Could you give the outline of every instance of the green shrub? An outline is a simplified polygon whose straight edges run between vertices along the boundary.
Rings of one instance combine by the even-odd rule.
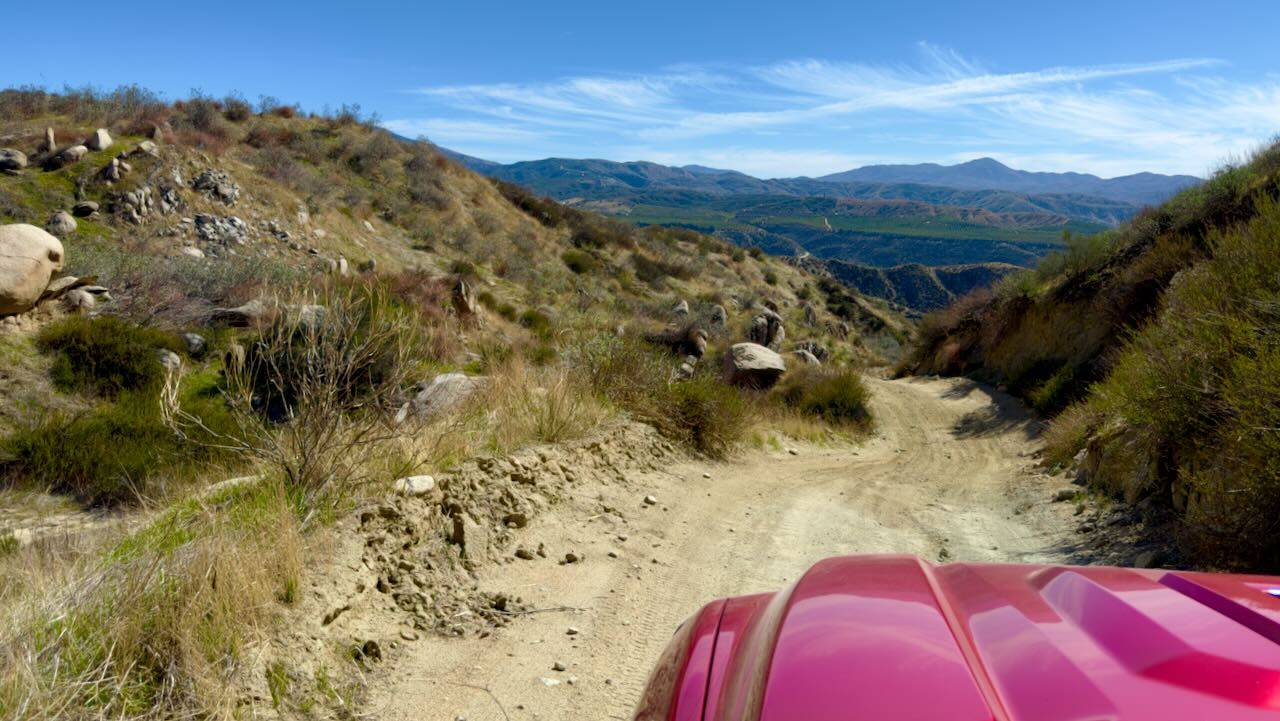
[[[785,405],[812,416],[819,417],[830,423],[851,425],[864,427],[870,424],[869,394],[858,371],[848,368],[836,369],[805,367],[793,371],[786,376],[774,392],[779,400]]]
[[[550,318],[544,313],[535,309],[526,309],[519,317],[520,324],[534,333],[541,336],[549,336],[552,329],[552,323]]]
[[[766,283],[772,286],[777,284],[778,280],[778,276],[776,272],[772,269],[768,269],[763,273],[763,278]]]
[[[588,253],[575,249],[571,249],[564,252],[561,256],[561,258],[568,268],[576,274],[581,274],[590,272],[594,270],[598,267],[598,263],[594,257]]]
[[[23,487],[46,489],[69,494],[90,505],[115,505],[157,495],[166,483],[185,480],[205,466],[228,458],[228,452],[217,447],[224,441],[202,431],[182,439],[161,418],[158,388],[121,393],[117,398],[82,414],[54,412],[0,441],[4,475],[10,484]],[[211,373],[186,384],[183,395],[185,405],[210,431],[223,436],[235,436],[239,428],[215,389]]]
[[[125,392],[157,387],[165,375],[156,353],[158,349],[181,351],[184,345],[175,335],[156,329],[141,327],[112,316],[92,318],[73,316],[46,327],[37,335],[37,345],[41,350],[57,353],[51,372],[54,385],[60,389],[89,392],[108,397]]]

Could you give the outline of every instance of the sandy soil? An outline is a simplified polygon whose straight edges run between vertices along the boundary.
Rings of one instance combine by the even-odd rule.
[[[800,445],[770,453],[754,452],[724,464],[686,462],[660,472],[630,475],[620,483],[587,491],[535,518],[520,538],[525,547],[544,543],[549,557],[490,565],[480,571],[480,587],[518,594],[539,611],[486,638],[449,639],[430,636],[404,644],[370,676],[368,717],[390,720],[627,719],[654,660],[680,622],[714,597],[780,589],[822,557],[850,553],[909,552],[933,561],[1067,561],[1075,551],[1070,504],[1049,502],[1060,483],[1035,472],[1032,457],[1038,446],[1032,424],[1013,401],[965,380],[870,380],[879,426],[875,435],[859,447],[820,448]],[[558,563],[567,551],[584,557],[579,563]],[[598,510],[606,505],[619,509],[624,518]]]

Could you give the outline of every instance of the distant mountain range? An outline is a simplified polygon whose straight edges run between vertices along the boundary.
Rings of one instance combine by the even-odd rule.
[[[910,165],[874,165],[821,177],[820,180],[831,182],[912,183],[969,189],[995,189],[1031,194],[1079,194],[1097,196],[1139,205],[1155,204],[1163,201],[1185,187],[1199,183],[1201,179],[1191,176],[1141,173],[1106,179],[1090,174],[1074,173],[1031,172],[1013,169],[991,158],[981,158],[956,165],[946,166],[930,163]]]
[[[848,263],[849,267],[832,267],[833,274],[850,284],[914,308],[935,307],[975,282],[985,282],[1008,272],[1014,266],[1028,266],[1059,246],[1064,232],[1094,234],[1128,219],[1144,205],[1159,202],[1200,179],[1144,173],[1108,179],[1081,173],[1040,173],[1012,169],[988,157],[948,167],[935,164],[869,166],[827,176],[761,179],[736,171],[696,165],[677,167],[655,163],[559,158],[501,164],[442,149],[445,154],[479,173],[524,186],[565,203],[647,224],[679,226],[712,233],[777,254]],[[957,271],[923,272],[919,267],[963,266]],[[998,264],[982,270],[975,264]]]

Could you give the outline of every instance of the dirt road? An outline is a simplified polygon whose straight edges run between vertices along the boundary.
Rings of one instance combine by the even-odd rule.
[[[550,558],[493,566],[482,575],[482,586],[519,594],[539,608],[570,607],[534,614],[486,639],[425,639],[411,643],[371,681],[371,717],[429,721],[529,719],[569,720],[628,719],[650,667],[678,623],[716,596],[780,589],[820,558],[847,553],[908,552],[933,561],[1056,561],[1068,557],[1071,521],[1068,505],[1047,502],[1057,484],[1033,472],[1034,432],[1015,404],[964,380],[870,380],[879,430],[861,447],[820,448],[803,446],[753,453],[726,464],[689,463],[635,478],[561,506],[532,524],[526,541],[546,544]],[[602,502],[623,510],[625,523],[597,512]],[[570,550],[586,559],[566,566],[554,561]],[[646,506],[644,496],[653,495],[659,503]]]

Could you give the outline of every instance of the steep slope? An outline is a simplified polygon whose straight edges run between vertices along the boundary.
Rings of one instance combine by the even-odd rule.
[[[1148,498],[1145,508],[1166,508],[1177,517],[1183,548],[1203,562],[1276,569],[1277,545],[1273,519],[1280,513],[1280,387],[1276,383],[1280,349],[1275,331],[1280,300],[1280,146],[1271,146],[1243,165],[1230,167],[1113,232],[1071,240],[1068,251],[1047,258],[1035,271],[1009,277],[992,292],[973,294],[923,322],[919,344],[903,369],[919,373],[966,373],[1004,384],[1047,413],[1063,411],[1050,430],[1050,459],[1058,464],[1075,460],[1085,481],[1134,503]]]
[[[885,299],[916,311],[927,311],[947,306],[960,297],[977,290],[989,287],[1005,276],[1020,270],[1017,266],[997,263],[932,266],[913,264],[885,268],[835,260],[826,263],[831,274],[843,283],[863,294]]]
[[[831,182],[915,183],[967,189],[991,189],[1033,194],[1057,193],[1093,195],[1142,206],[1163,201],[1178,191],[1202,181],[1192,176],[1143,173],[1104,179],[1094,175],[1072,172],[1063,173],[1033,172],[1012,169],[991,158],[981,158],[948,167],[932,163],[909,165],[874,165],[824,176],[820,180]]]

